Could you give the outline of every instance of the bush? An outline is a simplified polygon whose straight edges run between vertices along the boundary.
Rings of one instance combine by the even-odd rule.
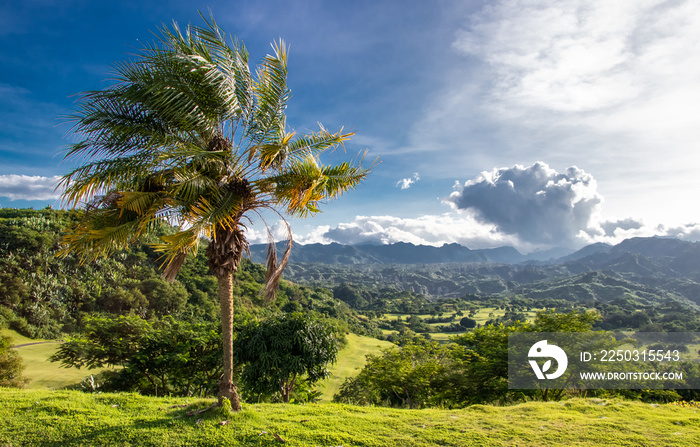
[[[12,341],[10,337],[0,335],[0,387],[13,387],[22,388],[28,381],[28,379],[22,377],[22,372],[24,368],[21,357],[19,355],[15,350],[11,349]]]

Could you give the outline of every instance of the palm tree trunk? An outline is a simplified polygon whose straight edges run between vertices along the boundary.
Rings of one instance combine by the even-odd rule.
[[[236,386],[233,382],[233,348],[232,344],[233,330],[233,274],[229,271],[217,277],[219,298],[221,310],[221,314],[223,345],[223,375],[220,383],[219,400],[219,404],[222,405],[224,397],[229,400],[233,411],[240,411],[241,407],[240,400]]]

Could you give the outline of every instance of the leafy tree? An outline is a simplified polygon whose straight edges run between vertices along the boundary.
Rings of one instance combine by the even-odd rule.
[[[264,208],[302,217],[317,213],[320,201],[337,197],[365,179],[370,169],[344,162],[337,165],[322,165],[319,155],[346,142],[353,133],[330,132],[321,126],[318,132],[301,135],[287,128],[285,110],[291,92],[287,85],[287,49],[283,41],[273,44],[273,54],[266,56],[253,75],[248,67],[248,52],[241,42],[227,37],[211,18],[204,27],[188,26],[184,33],[174,24],[171,28],[163,27],[158,42],[146,46],[132,59],[116,66],[116,82],[103,90],[84,93],[74,118],[76,134],[83,138],[66,152],[65,159],[81,158],[84,163],[63,177],[64,199],[72,207],[88,201],[87,213],[64,237],[65,252],[79,252],[85,260],[108,254],[146,235],[166,218],[180,226],[173,234],[164,235],[152,246],[163,255],[164,277],[173,280],[189,254],[195,254],[202,238],[210,240],[206,252],[209,266],[217,280],[222,323],[224,370],[220,387],[220,402],[228,398],[234,410],[241,409],[233,377],[232,325],[233,313],[233,275],[248,247],[244,228]],[[273,245],[268,252],[266,298],[272,299],[291,249],[291,230],[290,243],[279,263]]]
[[[339,299],[354,308],[360,309],[365,307],[368,303],[366,299],[362,295],[361,290],[351,284],[343,283],[332,290],[335,298]]]
[[[436,404],[441,394],[434,384],[450,370],[450,347],[433,342],[428,342],[423,339],[396,347],[383,350],[381,355],[368,355],[366,365],[356,377],[347,379],[333,398],[335,402],[371,405],[384,405],[413,408],[419,408]]]
[[[572,311],[564,314],[553,311],[538,312],[534,323],[515,322],[508,325],[486,325],[452,339],[465,349],[461,358],[462,362],[459,368],[459,376],[468,380],[458,382],[452,389],[454,400],[472,403],[495,402],[493,401],[506,402],[516,400],[534,393],[508,390],[508,335],[514,332],[587,332],[591,330],[592,324],[600,318],[596,312]],[[543,390],[542,398],[547,399],[547,390]]]
[[[157,395],[171,394],[188,395],[196,393],[209,395],[214,389],[222,370],[220,360],[221,336],[211,325],[183,323],[172,318],[148,321],[136,316],[121,316],[117,318],[88,318],[83,333],[67,340],[49,360],[56,362],[61,362],[61,366],[81,368],[121,367],[102,376],[107,382],[100,388],[104,390],[133,391]]]
[[[12,339],[6,336],[0,335],[0,387],[13,387],[22,388],[28,381],[28,379],[22,377],[22,372],[24,368],[22,361],[22,359],[16,351],[11,349]]]
[[[573,310],[566,313],[558,313],[553,310],[542,311],[537,313],[534,323],[531,330],[538,332],[585,332],[590,331],[594,323],[601,319],[600,314],[595,311],[587,311],[583,310],[579,311]]]
[[[459,324],[463,327],[468,329],[475,328],[477,325],[477,321],[474,319],[468,317],[464,317],[460,320]]]
[[[247,363],[243,370],[242,379],[245,386],[255,393],[261,395],[270,395],[280,391],[283,402],[288,403],[297,381],[303,378],[308,385],[330,376],[326,365],[335,361],[338,350],[338,341],[329,325],[300,313],[296,313],[273,318],[261,323],[254,323],[244,328],[238,335],[235,341],[236,351],[241,362]]]

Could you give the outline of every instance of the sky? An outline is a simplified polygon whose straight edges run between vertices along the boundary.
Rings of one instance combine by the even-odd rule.
[[[344,158],[368,150],[366,160],[382,160],[359,188],[323,205],[321,213],[311,218],[289,220],[297,243],[383,244],[401,242],[438,246],[455,242],[474,249],[511,245],[524,253],[558,247],[577,248],[593,242],[615,243],[633,236],[670,236],[695,241],[700,239],[700,147],[700,58],[700,2],[692,0],[630,0],[352,1],[146,1],[29,0],[0,3],[0,207],[61,207],[60,192],[53,189],[57,178],[76,166],[62,160],[62,152],[73,140],[67,117],[76,107],[76,93],[108,87],[111,67],[151,41],[161,24],[203,24],[198,11],[213,15],[222,28],[245,42],[253,65],[271,51],[270,43],[282,37],[290,47],[288,84],[294,93],[286,113],[291,130],[316,130],[319,122],[330,130],[355,131]],[[265,242],[265,223],[256,222],[247,231],[251,242]],[[281,227],[272,220],[265,222],[276,231]]]

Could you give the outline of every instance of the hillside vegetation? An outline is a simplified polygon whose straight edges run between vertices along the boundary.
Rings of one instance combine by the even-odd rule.
[[[212,404],[213,400],[192,401],[182,398],[157,398],[128,394],[86,394],[75,392],[22,391],[3,389],[0,393],[3,403],[0,407],[0,445],[69,446],[279,446],[464,446],[468,445],[491,446],[625,446],[696,445],[700,435],[700,420],[697,407],[598,399],[574,399],[557,403],[533,402],[504,407],[478,405],[459,410],[409,410],[363,407],[335,404],[283,405],[263,404],[245,405],[241,413],[231,414],[217,409],[201,412]]]
[[[112,256],[81,264],[77,256],[58,257],[61,234],[75,221],[79,213],[51,210],[0,209],[0,327],[5,325],[30,338],[54,339],[80,330],[88,316],[134,315],[147,319],[170,317],[190,323],[218,323],[220,319],[216,279],[209,271],[204,256],[188,256],[176,280],[172,283],[162,278],[160,267],[162,260],[149,244],[153,240],[144,240]],[[273,302],[265,304],[260,292],[263,287],[265,268],[244,259],[236,276],[234,291],[237,318],[242,321],[257,316],[263,317],[280,312],[305,312],[315,316],[333,319],[338,327],[360,333],[371,334],[373,328],[355,314],[348,306],[334,298],[329,290],[313,287],[304,287],[285,281],[280,284],[280,292]],[[162,225],[161,235],[173,230]]]

